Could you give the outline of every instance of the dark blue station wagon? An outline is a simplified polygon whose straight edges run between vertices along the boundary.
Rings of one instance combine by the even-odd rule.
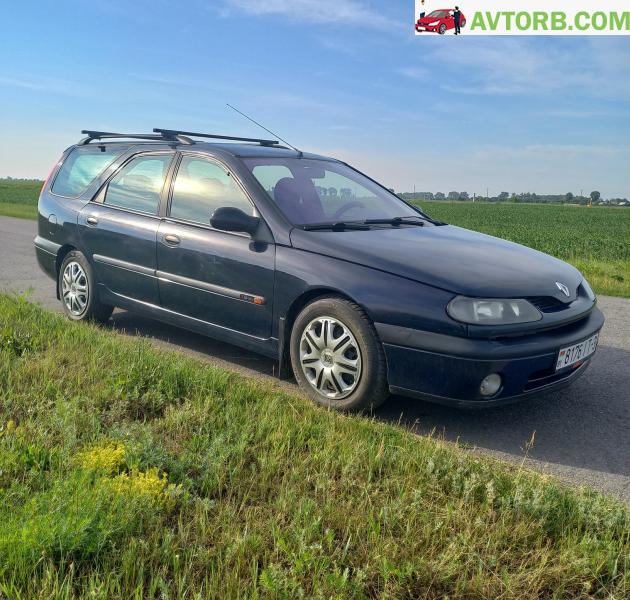
[[[86,137],[66,151],[47,179],[39,201],[39,233],[34,242],[40,267],[57,281],[57,294],[69,319],[107,321],[115,306],[131,310],[276,358],[283,373],[290,364],[300,386],[316,402],[341,410],[368,410],[382,403],[391,392],[457,406],[480,407],[503,403],[567,386],[585,371],[595,351],[603,319],[589,284],[575,268],[557,259],[519,245],[435,221],[370,178],[341,161],[288,148],[274,141],[155,129],[152,134],[117,134],[85,130]]]

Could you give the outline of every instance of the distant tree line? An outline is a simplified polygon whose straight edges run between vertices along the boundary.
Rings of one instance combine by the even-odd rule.
[[[42,180],[38,178],[17,178],[9,176],[2,178],[0,176],[0,181],[5,181],[26,182],[35,182],[42,183],[43,185],[43,180]]]
[[[575,195],[571,192],[564,194],[538,194],[529,192],[516,194],[517,193],[502,192],[495,196],[472,196],[466,191],[461,192],[451,191],[446,194],[442,192],[404,192],[397,195],[408,201],[418,200],[423,201],[466,201],[499,202],[540,203],[595,205],[607,205],[630,206],[630,201],[626,198],[618,198],[602,199],[599,191],[592,191],[588,196],[580,195]]]

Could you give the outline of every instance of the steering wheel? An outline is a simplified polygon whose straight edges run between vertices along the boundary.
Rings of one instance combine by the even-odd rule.
[[[350,210],[354,208],[365,208],[365,206],[362,202],[354,200],[346,204],[341,207],[334,213],[333,218],[336,219],[340,218],[343,214]]]

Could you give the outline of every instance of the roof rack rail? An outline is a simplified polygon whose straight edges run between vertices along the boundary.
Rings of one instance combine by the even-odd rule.
[[[78,142],[78,145],[88,145],[92,140],[115,139],[135,139],[161,141],[173,141],[189,145],[195,142],[183,135],[179,135],[178,132],[172,132],[172,136],[167,130],[157,133],[119,133],[91,130],[82,130],[81,133],[87,135]]]
[[[182,136],[190,136],[215,139],[233,141],[253,142],[265,146],[274,146],[280,143],[276,140],[272,140],[255,138],[251,138],[230,136],[184,131],[159,128],[154,128],[153,131],[163,135],[168,138]]]

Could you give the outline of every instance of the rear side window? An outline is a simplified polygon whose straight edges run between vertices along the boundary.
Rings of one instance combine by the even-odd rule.
[[[159,206],[161,192],[172,156],[170,153],[160,155],[149,155],[139,156],[131,160],[122,167],[108,185],[103,204],[111,205],[151,214],[157,214]]]
[[[120,147],[96,146],[87,146],[74,149],[66,159],[56,177],[51,190],[55,194],[72,198],[80,196],[87,188],[125,149]]]

